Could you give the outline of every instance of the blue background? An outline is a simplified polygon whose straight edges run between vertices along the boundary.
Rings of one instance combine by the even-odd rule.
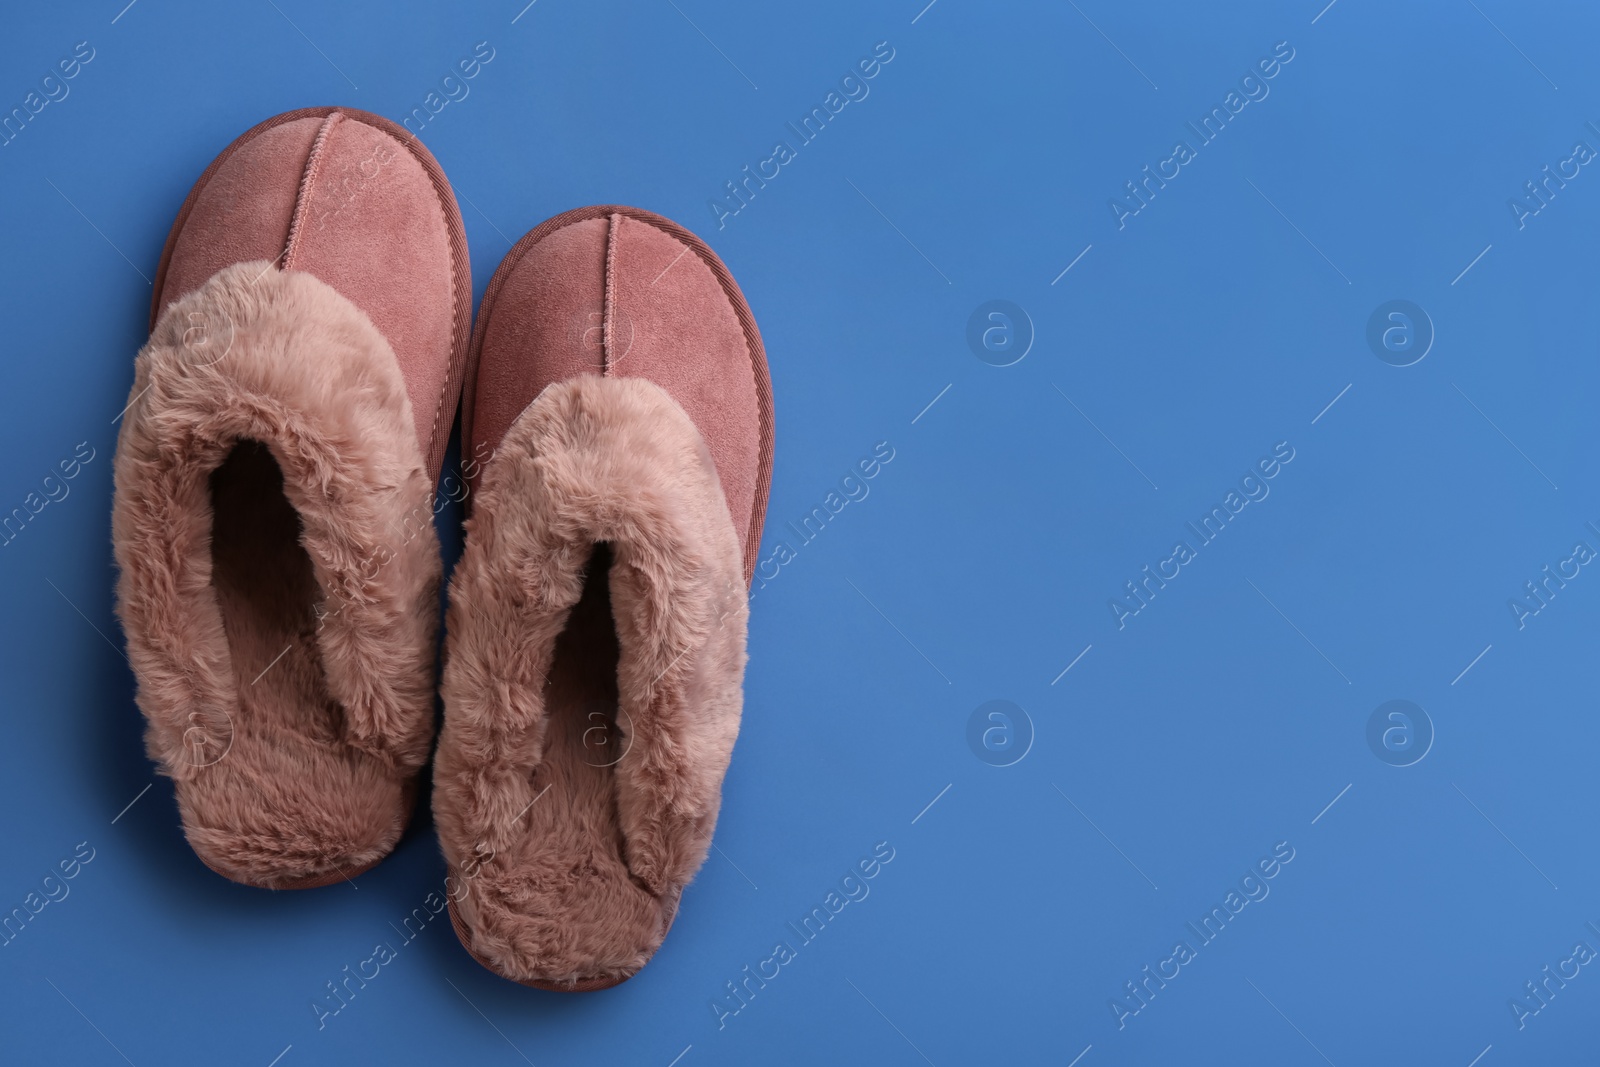
[[[0,110],[10,110],[82,39],[96,57],[1,153],[0,511],[17,506],[83,441],[96,458],[0,552],[6,727],[0,743],[0,911],[14,908],[83,840],[95,858],[0,954],[0,1026],[7,1062],[321,1064],[377,1062],[1040,1064],[1549,1064],[1596,1048],[1600,967],[1586,966],[1521,1026],[1509,1002],[1582,941],[1600,950],[1594,657],[1600,578],[1585,567],[1521,625],[1508,602],[1581,541],[1600,550],[1594,298],[1600,179],[1586,166],[1521,226],[1507,202],[1600,123],[1599,12],[1581,3],[1179,3],[818,2],[777,10],[715,0],[331,5],[118,1],[9,9],[0,48]],[[763,557],[787,540],[795,555],[755,592],[745,718],[713,852],[655,962],[615,991],[568,997],[516,987],[479,968],[437,921],[320,1030],[310,1005],[443,882],[443,865],[425,813],[392,858],[351,885],[281,895],[234,886],[202,868],[182,840],[170,784],[152,777],[112,603],[110,464],[162,243],[183,196],[210,159],[248,125],[291,107],[341,103],[401,119],[481,40],[496,57],[422,132],[460,194],[479,291],[514,238],[549,215],[588,203],[625,202],[670,215],[704,235],[743,285],[767,342],[778,412],[777,462]],[[709,203],[882,40],[896,57],[722,229]],[[1269,487],[1122,627],[1109,604],[1281,441],[1295,451]],[[814,942],[722,1026],[711,1004],[883,840],[896,857]],[[1108,205],[1283,40],[1294,59],[1122,228]],[[1136,1015],[1111,1004],[1281,841],[1295,858]],[[1368,318],[1394,298],[1420,305],[1436,337],[1423,360],[1397,368],[1368,346]],[[1367,743],[1368,718],[1390,699],[1418,704],[1435,734],[1420,762],[1398,768]],[[895,458],[808,544],[789,529],[883,440]],[[1011,300],[1020,362],[997,368],[968,346],[968,318],[991,299]],[[999,698],[1023,708],[989,742],[968,743],[974,709]]]

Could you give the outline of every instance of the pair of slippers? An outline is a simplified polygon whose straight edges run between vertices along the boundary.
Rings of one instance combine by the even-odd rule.
[[[186,837],[204,864],[238,883],[277,889],[317,887],[352,878],[385,858],[407,827],[429,752],[434,753],[433,810],[447,864],[450,916],[464,947],[492,972],[542,989],[599,990],[632,977],[663,943],[683,889],[707,856],[741,713],[748,587],[756,560],[773,460],[772,402],[763,346],[746,302],[718,256],[684,228],[646,211],[610,206],[577,209],[542,223],[517,243],[491,278],[474,329],[465,230],[451,189],[435,159],[402,126],[360,111],[321,107],[282,114],[247,131],[210,165],[188,196],[167,241],[154,289],[151,338],[140,353],[115,459],[114,549],[120,572],[117,600],[153,760],[173,779]],[[459,404],[467,521],[464,552],[450,582],[442,685],[443,725],[433,748],[440,571],[436,488]]]

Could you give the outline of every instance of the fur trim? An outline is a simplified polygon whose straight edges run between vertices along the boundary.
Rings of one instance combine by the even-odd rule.
[[[342,866],[388,852],[402,829],[401,784],[425,763],[432,736],[432,686],[440,565],[431,498],[402,373],[386,340],[359,309],[315,276],[256,262],[232,265],[165,310],[141,354],[115,460],[114,547],[119,568],[118,607],[147,725],[147,748],[163,773],[175,779],[187,834],[204,860],[231,877],[270,884],[330,863]],[[258,602],[222,605],[214,571],[228,544],[213,544],[215,476],[243,442],[260,442],[259,469],[281,471],[282,493],[298,521],[296,558],[310,557],[304,603],[285,603],[294,655],[255,678],[244,675],[243,644],[263,632]],[[193,758],[196,727],[212,740],[225,733],[229,747],[215,761]],[[259,589],[292,582],[268,572],[257,579]]]
[[[583,376],[550,385],[515,422],[487,465],[450,593],[444,693],[446,715],[435,771],[435,814],[446,856],[462,885],[454,904],[475,953],[508,978],[571,982],[607,974],[624,978],[642,966],[664,938],[681,889],[705,860],[720,804],[720,788],[739,726],[748,610],[739,542],[708,450],[692,421],[664,390],[644,380]],[[572,754],[546,750],[547,739],[576,736],[552,719],[582,717],[585,709],[545,704],[559,639],[584,593],[591,553],[599,542],[609,545],[609,595],[617,645],[614,712],[624,753],[614,766],[593,774],[551,765]],[[608,796],[538,798],[541,780],[560,792],[585,789]]]

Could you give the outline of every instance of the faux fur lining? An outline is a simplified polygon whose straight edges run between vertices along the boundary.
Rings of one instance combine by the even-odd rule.
[[[452,577],[444,680],[445,722],[435,769],[435,814],[446,856],[465,887],[454,903],[476,953],[507,977],[571,982],[609,971],[630,974],[649,959],[664,935],[680,891],[706,858],[741,713],[747,610],[739,542],[708,449],[690,419],[665,391],[643,379],[582,376],[553,384],[516,420],[486,466],[460,564]],[[600,542],[609,548],[608,598],[616,645],[615,715],[623,756],[585,788],[611,791],[610,799],[580,804],[565,796],[542,798],[535,783],[548,777],[560,790],[574,780],[547,766],[546,738],[573,736],[551,720],[582,710],[545,704],[558,642],[585,590],[587,565]]]
[[[282,474],[283,494],[299,517],[301,545],[311,561],[319,600],[314,640],[326,691],[342,714],[322,747],[347,764],[366,756],[389,778],[407,778],[426,761],[432,733],[432,668],[441,564],[431,521],[430,492],[402,374],[388,343],[361,310],[314,276],[254,261],[226,268],[163,312],[136,364],[133,398],[120,431],[115,467],[114,546],[119,567],[118,602],[152,758],[180,785],[217,781],[222,771],[251,780],[251,760],[273,760],[272,724],[239,722],[243,684],[235,675],[227,628],[212,585],[212,510],[208,480],[242,441],[263,443]],[[219,764],[192,758],[193,730],[198,722],[257,736],[255,746],[235,744]],[[185,807],[210,825],[227,819]]]

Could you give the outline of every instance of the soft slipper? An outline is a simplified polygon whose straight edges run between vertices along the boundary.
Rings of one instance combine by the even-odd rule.
[[[434,813],[450,874],[447,890],[456,933],[476,960],[500,975],[536,987],[567,991],[613,986],[638,972],[664,940],[683,889],[707,856],[741,713],[748,583],[754,570],[772,465],[773,423],[769,380],[761,339],[742,295],[718,257],[694,235],[660,216],[624,207],[590,207],[559,216],[534,229],[511,250],[490,283],[478,316],[462,436],[475,477],[464,552],[450,585],[443,691],[445,714],[434,774]]]
[[[365,112],[324,107],[281,114],[244,133],[213,162],[190,193],[168,238],[155,285],[151,338],[139,355],[115,458],[114,549],[120,572],[118,602],[151,757],[174,782],[185,835],[203,863],[236,882],[272,888],[305,888],[353,877],[389,854],[406,826],[432,737],[440,565],[432,497],[459,397],[469,335],[471,288],[464,233],[455,199],[435,159],[401,127]]]

